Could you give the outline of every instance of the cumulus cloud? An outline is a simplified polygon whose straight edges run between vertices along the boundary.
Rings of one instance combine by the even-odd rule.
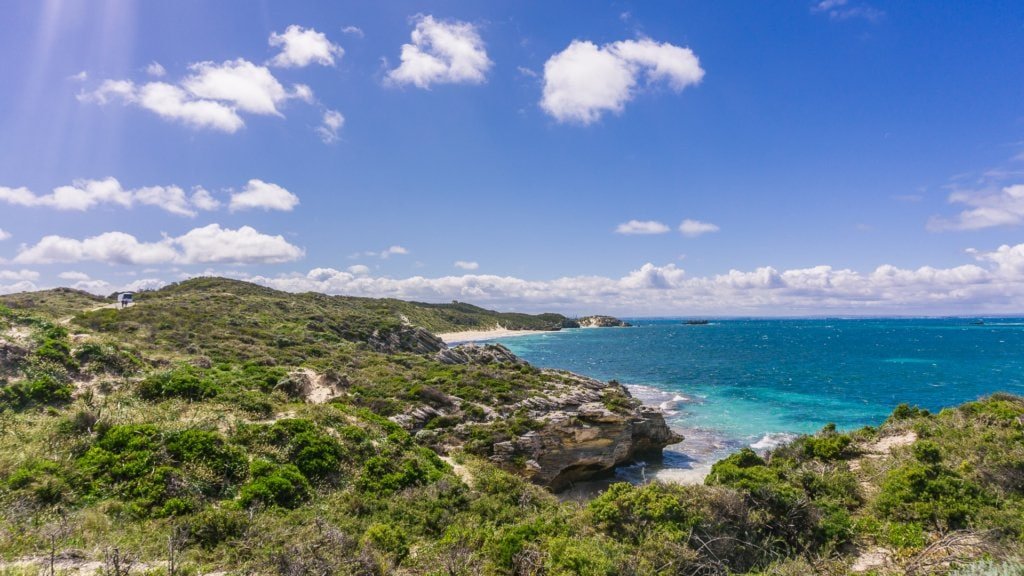
[[[334,110],[328,110],[324,112],[321,126],[317,127],[316,131],[324,143],[329,144],[338,140],[339,136],[339,132],[343,125],[345,120],[343,115],[339,112]]]
[[[0,187],[0,202],[24,207],[46,207],[62,210],[85,211],[101,205],[129,208],[136,204],[154,206],[176,215],[195,217],[198,211],[216,211],[222,203],[203,187],[194,187],[190,196],[179,186],[148,186],[135,189],[125,189],[116,178],[109,177],[101,180],[75,180],[73,184],[54,188],[50,194],[38,195],[24,187],[18,188]],[[254,179],[249,181],[243,191],[231,196],[231,211],[257,208],[291,211],[299,202],[298,197],[277,185]]]
[[[679,231],[685,236],[690,237],[696,237],[707,233],[711,233],[719,231],[719,227],[714,224],[691,219],[684,219],[678,227]]]
[[[75,271],[66,271],[58,274],[59,279],[78,281],[85,281],[90,280],[90,276],[86,273]]]
[[[3,241],[11,238],[13,236],[9,232],[1,228],[0,229],[0,241]]]
[[[88,73],[85,69],[79,72],[68,77],[68,79],[80,82],[85,82],[88,78]]]
[[[25,187],[13,188],[0,186],[0,202],[19,206],[32,207],[42,206],[55,208],[61,210],[73,210],[84,211],[101,204],[112,204],[130,208],[133,201],[132,192],[124,190],[115,178],[107,178],[102,180],[77,180],[71,185],[59,186],[48,195],[36,195]]]
[[[283,34],[271,33],[268,42],[271,47],[280,47],[281,51],[268,63],[273,66],[289,68],[294,67],[304,67],[314,63],[326,66],[335,66],[335,57],[340,59],[344,54],[344,50],[339,46],[329,41],[326,35],[311,28],[306,29],[298,25],[289,25]]]
[[[475,270],[479,268],[479,264],[474,261],[467,261],[459,260],[455,261],[453,265],[457,268],[465,270]]]
[[[159,63],[154,61],[146,67],[146,73],[151,76],[156,77],[162,77],[166,75],[166,69]]]
[[[431,15],[420,15],[415,18],[415,27],[411,35],[411,43],[402,45],[401,64],[387,74],[388,81],[397,85],[411,84],[420,88],[428,88],[433,84],[480,84],[486,81],[486,75],[493,64],[486,52],[485,46],[475,26],[467,22],[435,20]]]
[[[617,226],[615,232],[619,234],[628,235],[650,235],[667,233],[671,229],[666,225],[657,221],[649,221],[631,220]]]
[[[179,83],[153,82],[137,85],[130,80],[105,80],[94,90],[78,94],[78,100],[103,105],[116,101],[146,109],[165,119],[180,122],[195,129],[211,129],[233,134],[246,125],[239,112],[283,117],[280,108],[287,100],[296,99],[313,102],[313,92],[307,85],[295,84],[289,91],[276,79],[267,67],[254,64],[242,58],[216,63],[207,60],[190,65],[190,74]]]
[[[689,86],[698,84],[705,74],[693,50],[666,43],[660,43],[645,38],[638,40],[626,40],[600,46],[588,41],[575,40],[564,50],[550,57],[544,67],[544,86],[540,107],[559,122],[589,124],[598,121],[606,112],[621,113],[626,104],[634,98],[642,81],[644,86],[664,84],[677,93]]]
[[[0,281],[23,281],[21,280],[33,281],[38,280],[40,275],[38,272],[30,270],[23,269],[21,270],[0,270]]]
[[[404,247],[399,245],[393,245],[382,251],[377,254],[381,259],[386,259],[393,255],[406,255],[410,252]]]
[[[360,275],[368,274],[370,270],[368,266],[359,264],[353,265],[348,267],[347,269],[351,274]]]
[[[299,202],[299,198],[288,190],[278,185],[257,179],[253,179],[248,182],[243,190],[231,195],[229,208],[232,212],[236,211],[253,209],[291,211]]]
[[[141,204],[159,207],[171,213],[184,216],[192,217],[196,215],[189,199],[181,188],[176,186],[152,186],[140,188],[134,192],[134,199]]]
[[[342,28],[343,33],[355,36],[359,38],[364,38],[364,31],[360,28],[356,26],[350,25]]]
[[[298,87],[290,94],[266,67],[256,65],[241,58],[219,63],[206,61],[190,65],[192,73],[182,81],[182,86],[193,95],[199,98],[229,102],[237,109],[256,114],[273,115],[281,115],[277,108],[290,97],[311,98],[311,92],[306,92],[307,87]]]
[[[21,281],[11,284],[0,284],[0,295],[17,293],[22,292],[26,292],[38,290],[38,286],[34,283],[30,281]]]
[[[458,299],[493,307],[571,313],[615,312],[629,314],[712,313],[778,315],[827,312],[873,314],[888,313],[948,313],[960,311],[1018,312],[1024,304],[1024,243],[987,252],[971,251],[976,262],[948,268],[924,266],[912,270],[884,264],[868,272],[822,266],[781,270],[768,266],[746,271],[734,270],[712,276],[692,277],[675,264],[659,265],[648,263],[620,277],[578,276],[544,280],[529,280],[508,276],[471,274],[430,278],[419,276],[404,278],[374,277],[367,273],[320,268],[309,273],[268,276],[237,274],[237,277],[287,291],[315,291],[327,293],[443,302]]]
[[[203,187],[198,186],[193,188],[193,191],[191,197],[191,203],[198,209],[204,211],[213,211],[218,209],[221,205],[220,201],[213,197],[213,195]]]
[[[960,204],[968,207],[952,219],[935,217],[930,220],[928,226],[932,231],[953,230],[974,230],[1002,226],[1017,226],[1024,223],[1024,185],[1018,184],[1005,187],[996,193],[955,192],[949,196],[948,201],[952,204]]]
[[[80,240],[56,235],[45,236],[35,245],[23,246],[14,259],[15,263],[32,264],[71,263],[93,261],[111,264],[137,265],[223,263],[232,264],[279,263],[297,260],[305,254],[302,249],[289,243],[281,236],[263,234],[248,226],[244,226],[236,230],[223,228],[218,223],[194,229],[179,237],[164,236],[160,241],[144,242],[129,234],[121,232],[109,232]]]

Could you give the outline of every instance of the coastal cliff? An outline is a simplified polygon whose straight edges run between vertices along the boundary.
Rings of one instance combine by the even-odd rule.
[[[600,381],[560,370],[542,370],[538,372],[546,384],[514,403],[485,405],[471,402],[454,395],[428,395],[424,404],[413,406],[391,419],[416,435],[417,439],[446,454],[458,449],[475,450],[503,468],[513,471],[555,491],[568,487],[572,482],[599,476],[640,457],[660,455],[661,449],[684,439],[668,427],[660,411],[640,405],[620,383]],[[468,345],[438,350],[434,358],[447,365],[511,365],[527,370],[537,370],[500,344]],[[471,440],[497,431],[490,446],[466,446]],[[527,422],[521,430],[506,434],[505,422],[516,419]],[[467,414],[481,410],[487,415],[483,422],[474,422]],[[429,425],[437,422],[454,423],[449,432]]]
[[[629,323],[611,316],[601,315],[594,315],[577,319],[576,321],[580,327],[585,328],[625,327],[633,326]]]

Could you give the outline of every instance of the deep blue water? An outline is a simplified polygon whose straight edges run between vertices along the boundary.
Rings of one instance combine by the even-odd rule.
[[[668,410],[670,422],[696,441],[711,444],[689,447],[699,460],[746,445],[763,446],[786,434],[812,432],[832,421],[844,429],[880,424],[897,404],[905,402],[936,410],[1001,390],[1024,395],[1024,319],[986,319],[978,326],[975,319],[884,319],[718,320],[702,326],[687,326],[680,320],[634,320],[634,328],[583,329],[503,339],[502,343],[536,366],[567,369],[604,380],[615,379],[633,387],[637,395]]]

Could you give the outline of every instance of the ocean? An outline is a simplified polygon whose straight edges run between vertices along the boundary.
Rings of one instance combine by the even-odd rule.
[[[1024,394],[1024,318],[945,319],[747,319],[713,320],[705,325],[688,325],[679,319],[634,319],[632,328],[575,329],[498,340],[518,355],[538,366],[566,369],[603,380],[617,379],[646,403],[662,407],[669,423],[687,438],[682,443],[666,450],[664,460],[620,468],[616,474],[624,480],[639,481],[654,479],[699,482],[713,462],[744,446],[766,450],[799,434],[815,432],[829,422],[844,430],[882,423],[895,406],[905,402],[935,411],[999,391]]]

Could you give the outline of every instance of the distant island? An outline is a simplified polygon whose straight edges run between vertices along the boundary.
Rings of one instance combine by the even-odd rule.
[[[584,503],[560,502],[554,494],[584,479],[607,476],[616,466],[658,457],[664,447],[681,441],[656,408],[643,406],[620,384],[530,365],[499,344],[446,345],[436,334],[503,329],[548,331],[574,327],[627,326],[617,318],[499,313],[463,303],[434,304],[280,291],[222,278],[199,278],[134,295],[134,305],[121,309],[116,300],[65,288],[0,296],[0,568],[13,574],[84,573],[237,574],[748,574],[933,573],[984,556],[998,559],[1020,554],[1024,523],[1024,399],[1000,393],[935,415],[903,404],[879,427],[844,433],[831,426],[769,452],[742,449],[714,465],[703,485],[613,484]]]

